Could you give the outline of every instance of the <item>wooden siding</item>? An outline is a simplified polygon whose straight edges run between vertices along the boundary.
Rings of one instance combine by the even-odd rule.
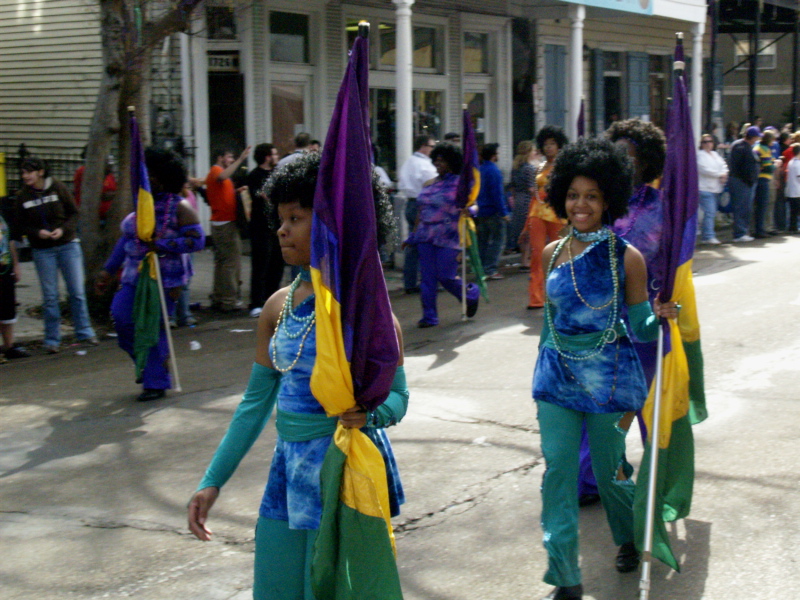
[[[48,0],[44,2],[19,2],[15,0],[0,0],[0,144],[14,146],[24,142],[33,152],[74,152],[80,150],[85,143],[95,103],[102,68],[99,28],[99,11],[94,1]]]

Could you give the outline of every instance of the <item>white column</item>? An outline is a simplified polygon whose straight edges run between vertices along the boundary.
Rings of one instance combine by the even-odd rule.
[[[194,144],[195,148],[194,169],[192,176],[204,178],[210,169],[211,163],[209,144],[210,144],[208,91],[208,70],[207,39],[205,35],[193,35],[190,46],[194,117]],[[210,209],[205,202],[198,202],[198,210],[200,219],[206,233],[210,234]],[[204,11],[201,11],[202,18],[192,21],[193,33],[206,31]]]
[[[181,94],[182,116],[182,136],[185,146],[190,148],[194,146],[195,142],[194,135],[193,94],[192,79],[192,36],[182,33],[178,34],[180,42],[181,58]],[[188,161],[187,168],[192,176],[196,175],[195,156]]]
[[[412,14],[411,8],[415,0],[392,0],[396,6],[396,139],[396,167],[398,171],[406,159],[411,155],[413,150],[412,146],[413,88],[412,76],[413,62],[413,47],[411,18]]]
[[[569,84],[568,121],[566,132],[571,140],[577,140],[577,123],[583,91],[583,34],[585,15],[585,6],[578,4],[569,5],[569,17],[571,21],[570,52],[569,58],[570,62],[569,71],[570,75]]]
[[[691,109],[693,133],[696,144],[699,144],[699,140],[702,133],[703,124],[702,122],[704,93],[702,89],[703,85],[703,37],[705,29],[705,22],[694,23],[692,28],[693,40],[692,63],[692,71],[691,75],[692,79],[692,102]]]

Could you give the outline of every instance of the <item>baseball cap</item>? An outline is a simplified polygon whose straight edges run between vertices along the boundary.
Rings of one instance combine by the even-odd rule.
[[[756,126],[750,126],[746,131],[746,137],[750,138],[753,137],[762,137],[762,133],[760,129]]]

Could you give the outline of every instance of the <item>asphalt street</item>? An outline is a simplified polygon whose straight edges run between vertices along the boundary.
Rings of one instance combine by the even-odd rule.
[[[55,357],[41,354],[0,367],[0,600],[134,598],[149,600],[183,598],[243,600],[250,597],[254,524],[276,434],[269,425],[222,493],[209,521],[215,541],[202,544],[186,530],[185,506],[225,430],[247,382],[254,351],[255,319],[204,316],[199,326],[174,333],[183,389],[156,403],[136,404],[131,361],[108,337],[96,349],[71,347]],[[406,366],[412,398],[406,420],[390,431],[408,500],[395,522],[400,570],[406,600],[537,600],[551,589],[541,581],[547,559],[541,544],[539,486],[544,468],[530,389],[542,311],[525,311],[527,276],[509,267],[504,280],[490,282],[491,299],[471,322],[460,322],[457,301],[440,293],[440,327],[417,330],[419,298],[392,291],[392,304],[404,328]],[[797,449],[800,403],[798,396],[800,349],[800,238],[780,237],[757,243],[703,248],[696,253],[695,267],[710,418],[696,427],[696,488],[691,516],[670,528],[681,572],[654,565],[652,600],[735,600],[800,597]],[[616,552],[601,507],[593,506],[581,512],[581,549],[586,599],[618,600],[638,598],[638,574],[619,575],[613,567]],[[642,445],[633,434],[628,438],[628,458],[638,464]]]

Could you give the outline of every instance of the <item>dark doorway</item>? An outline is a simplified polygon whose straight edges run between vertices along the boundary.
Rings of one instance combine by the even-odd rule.
[[[608,128],[613,122],[623,119],[622,102],[622,94],[621,77],[617,76],[604,76],[604,95],[605,117],[605,127]]]
[[[230,148],[237,156],[245,147],[244,75],[237,73],[223,73],[209,72],[208,77],[209,101],[209,120],[210,154],[213,163],[214,158],[213,154],[217,149]]]

